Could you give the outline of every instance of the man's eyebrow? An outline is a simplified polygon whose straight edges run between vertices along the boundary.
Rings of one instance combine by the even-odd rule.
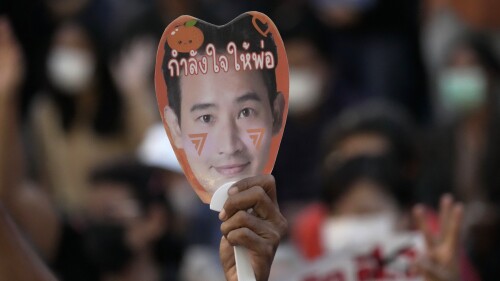
[[[254,101],[261,102],[261,98],[256,94],[258,93],[253,92],[249,92],[237,98],[236,101],[238,103],[242,103],[248,101]]]
[[[198,110],[204,110],[209,108],[213,108],[217,106],[216,105],[212,103],[202,103],[200,104],[196,104],[191,107],[190,111],[192,112]]]

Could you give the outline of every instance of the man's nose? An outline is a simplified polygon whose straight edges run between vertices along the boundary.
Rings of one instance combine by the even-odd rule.
[[[240,131],[235,121],[236,120],[228,120],[225,125],[220,128],[218,133],[219,135],[218,140],[218,146],[219,154],[227,154],[231,155],[236,153],[242,151],[244,147],[244,144],[240,136]]]

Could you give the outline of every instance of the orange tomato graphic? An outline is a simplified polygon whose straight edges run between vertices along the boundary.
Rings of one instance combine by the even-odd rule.
[[[196,50],[202,46],[204,40],[204,36],[202,32],[199,28],[195,26],[196,20],[193,19],[188,21],[182,25],[177,26],[168,34],[167,39],[168,44],[171,48],[176,50],[181,53],[188,53],[192,50]]]

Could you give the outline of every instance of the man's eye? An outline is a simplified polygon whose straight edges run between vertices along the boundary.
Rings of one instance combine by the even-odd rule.
[[[205,123],[211,123],[209,122],[213,121],[213,117],[212,116],[207,114],[208,115],[203,115],[197,118],[202,122]]]
[[[238,117],[241,118],[247,118],[254,114],[254,109],[248,108],[243,108],[245,109],[241,110]]]

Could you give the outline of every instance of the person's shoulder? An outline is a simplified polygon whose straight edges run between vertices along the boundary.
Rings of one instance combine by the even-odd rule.
[[[321,255],[323,251],[322,247],[320,244],[320,228],[325,219],[327,218],[328,210],[324,204],[317,202],[318,203],[313,203],[305,207],[296,217],[292,230],[292,237],[301,254],[308,259],[313,260]]]

